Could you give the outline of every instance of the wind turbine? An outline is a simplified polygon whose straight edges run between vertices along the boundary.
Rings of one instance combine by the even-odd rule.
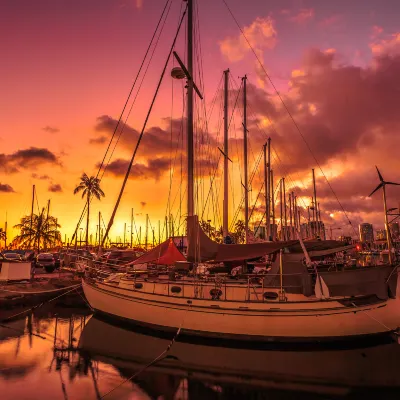
[[[384,180],[377,166],[376,165],[376,169],[380,180],[380,184],[376,187],[368,197],[370,197],[377,191],[381,188],[382,188],[383,192],[384,212],[385,216],[385,220],[386,234],[389,253],[389,263],[392,263],[392,250],[390,234],[389,227],[388,219],[388,215],[386,197],[386,193],[385,186],[388,185],[400,185],[399,183],[390,182]]]

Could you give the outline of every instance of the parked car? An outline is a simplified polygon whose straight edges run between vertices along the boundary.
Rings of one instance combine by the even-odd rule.
[[[55,260],[52,253],[42,253],[37,256],[36,261],[36,267],[44,267],[44,268],[47,273],[52,273],[55,269],[56,268],[55,264]]]
[[[9,253],[4,254],[5,261],[20,261],[22,260],[21,256],[17,253],[7,252]]]
[[[61,264],[60,253],[52,253],[53,256],[55,261],[55,268],[60,268]]]

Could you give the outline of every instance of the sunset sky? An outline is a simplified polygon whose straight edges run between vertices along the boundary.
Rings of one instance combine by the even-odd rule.
[[[0,227],[8,217],[9,238],[18,233],[11,228],[22,216],[30,213],[32,185],[36,185],[39,207],[44,207],[51,198],[51,212],[62,226],[62,236],[71,237],[84,205],[80,195],[72,195],[81,174],[95,175],[164,6],[165,0],[15,0],[0,2],[1,61],[0,66]],[[400,2],[389,0],[318,1],[282,0],[226,0],[282,97],[356,229],[361,221],[373,223],[376,228],[383,228],[381,192],[366,198],[378,183],[375,165],[379,167],[385,179],[399,183],[400,109]],[[243,75],[248,75],[249,133],[249,169],[253,170],[256,159],[267,137],[271,137],[276,156],[273,163],[276,181],[285,173],[289,189],[304,197],[302,204],[309,204],[311,168],[316,168],[321,209],[326,226],[341,227],[344,234],[353,233],[307,147],[234,22],[222,0],[200,0],[198,4],[198,28],[195,43],[200,62],[196,61],[196,80],[206,96],[204,105],[196,101],[197,152],[196,167],[200,173],[198,211],[201,215],[213,169],[219,156],[218,147],[222,147],[220,82],[223,70],[230,68],[231,75],[230,102],[232,106]],[[130,211],[133,206],[137,224],[143,226],[147,213],[154,228],[165,217],[170,186],[172,215],[185,214],[185,176],[181,177],[180,162],[186,164],[181,132],[184,82],[171,79],[170,70],[177,64],[171,59],[141,145],[111,235],[122,235],[124,223],[130,224]],[[101,202],[93,200],[90,232],[95,234],[99,209],[107,223],[120,188],[123,177],[176,31],[183,5],[182,0],[173,0],[158,45],[139,94],[101,184],[106,196]],[[240,202],[242,172],[240,106],[234,116],[230,131],[232,160],[231,171],[231,220]],[[263,170],[259,168],[255,175],[250,196],[251,204],[262,210],[261,198],[255,204]],[[389,207],[399,207],[400,189],[388,186]],[[175,50],[185,59],[185,28],[184,24]],[[219,223],[221,208],[212,210],[208,204],[204,217]],[[214,195],[220,197],[221,172],[216,175]],[[171,186],[170,160],[176,160]],[[210,122],[204,124],[204,109]]]

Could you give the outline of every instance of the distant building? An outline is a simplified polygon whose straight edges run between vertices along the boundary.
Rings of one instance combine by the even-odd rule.
[[[257,238],[264,239],[265,241],[266,237],[266,226],[257,224],[255,224],[253,229],[254,231],[254,236]]]
[[[338,240],[341,241],[348,243],[352,243],[352,237],[350,236],[346,236],[342,235],[344,236],[340,236],[339,235]]]
[[[367,223],[363,223],[359,225],[359,229],[360,241],[364,243],[367,242],[371,243],[374,241],[373,226],[372,224]]]
[[[266,234],[267,233],[266,228],[266,226],[264,225],[255,224],[253,229],[254,231],[254,235],[257,239],[258,238],[265,240],[269,240],[269,239]],[[272,238],[274,234],[275,232],[275,237],[277,237],[277,226],[276,224],[272,224],[270,225],[271,233]]]
[[[311,221],[307,223],[308,227],[308,237],[313,238],[319,237],[321,240],[325,240],[326,238],[325,230],[325,226],[323,222],[321,221]]]
[[[387,239],[386,230],[384,229],[379,229],[381,230],[376,230],[376,240],[385,240]]]

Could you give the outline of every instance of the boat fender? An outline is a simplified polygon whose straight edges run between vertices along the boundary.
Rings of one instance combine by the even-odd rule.
[[[210,290],[210,296],[211,296],[213,300],[219,300],[222,294],[222,290],[220,289],[215,289],[215,288]]]
[[[182,289],[180,288],[182,287],[176,286],[172,286],[171,288],[171,292],[174,293],[180,293]]]
[[[135,283],[134,287],[136,288],[134,289],[142,289],[143,288],[143,284],[141,283]]]
[[[263,299],[272,300],[276,300],[278,297],[278,293],[274,292],[264,292],[263,297],[265,298]]]

